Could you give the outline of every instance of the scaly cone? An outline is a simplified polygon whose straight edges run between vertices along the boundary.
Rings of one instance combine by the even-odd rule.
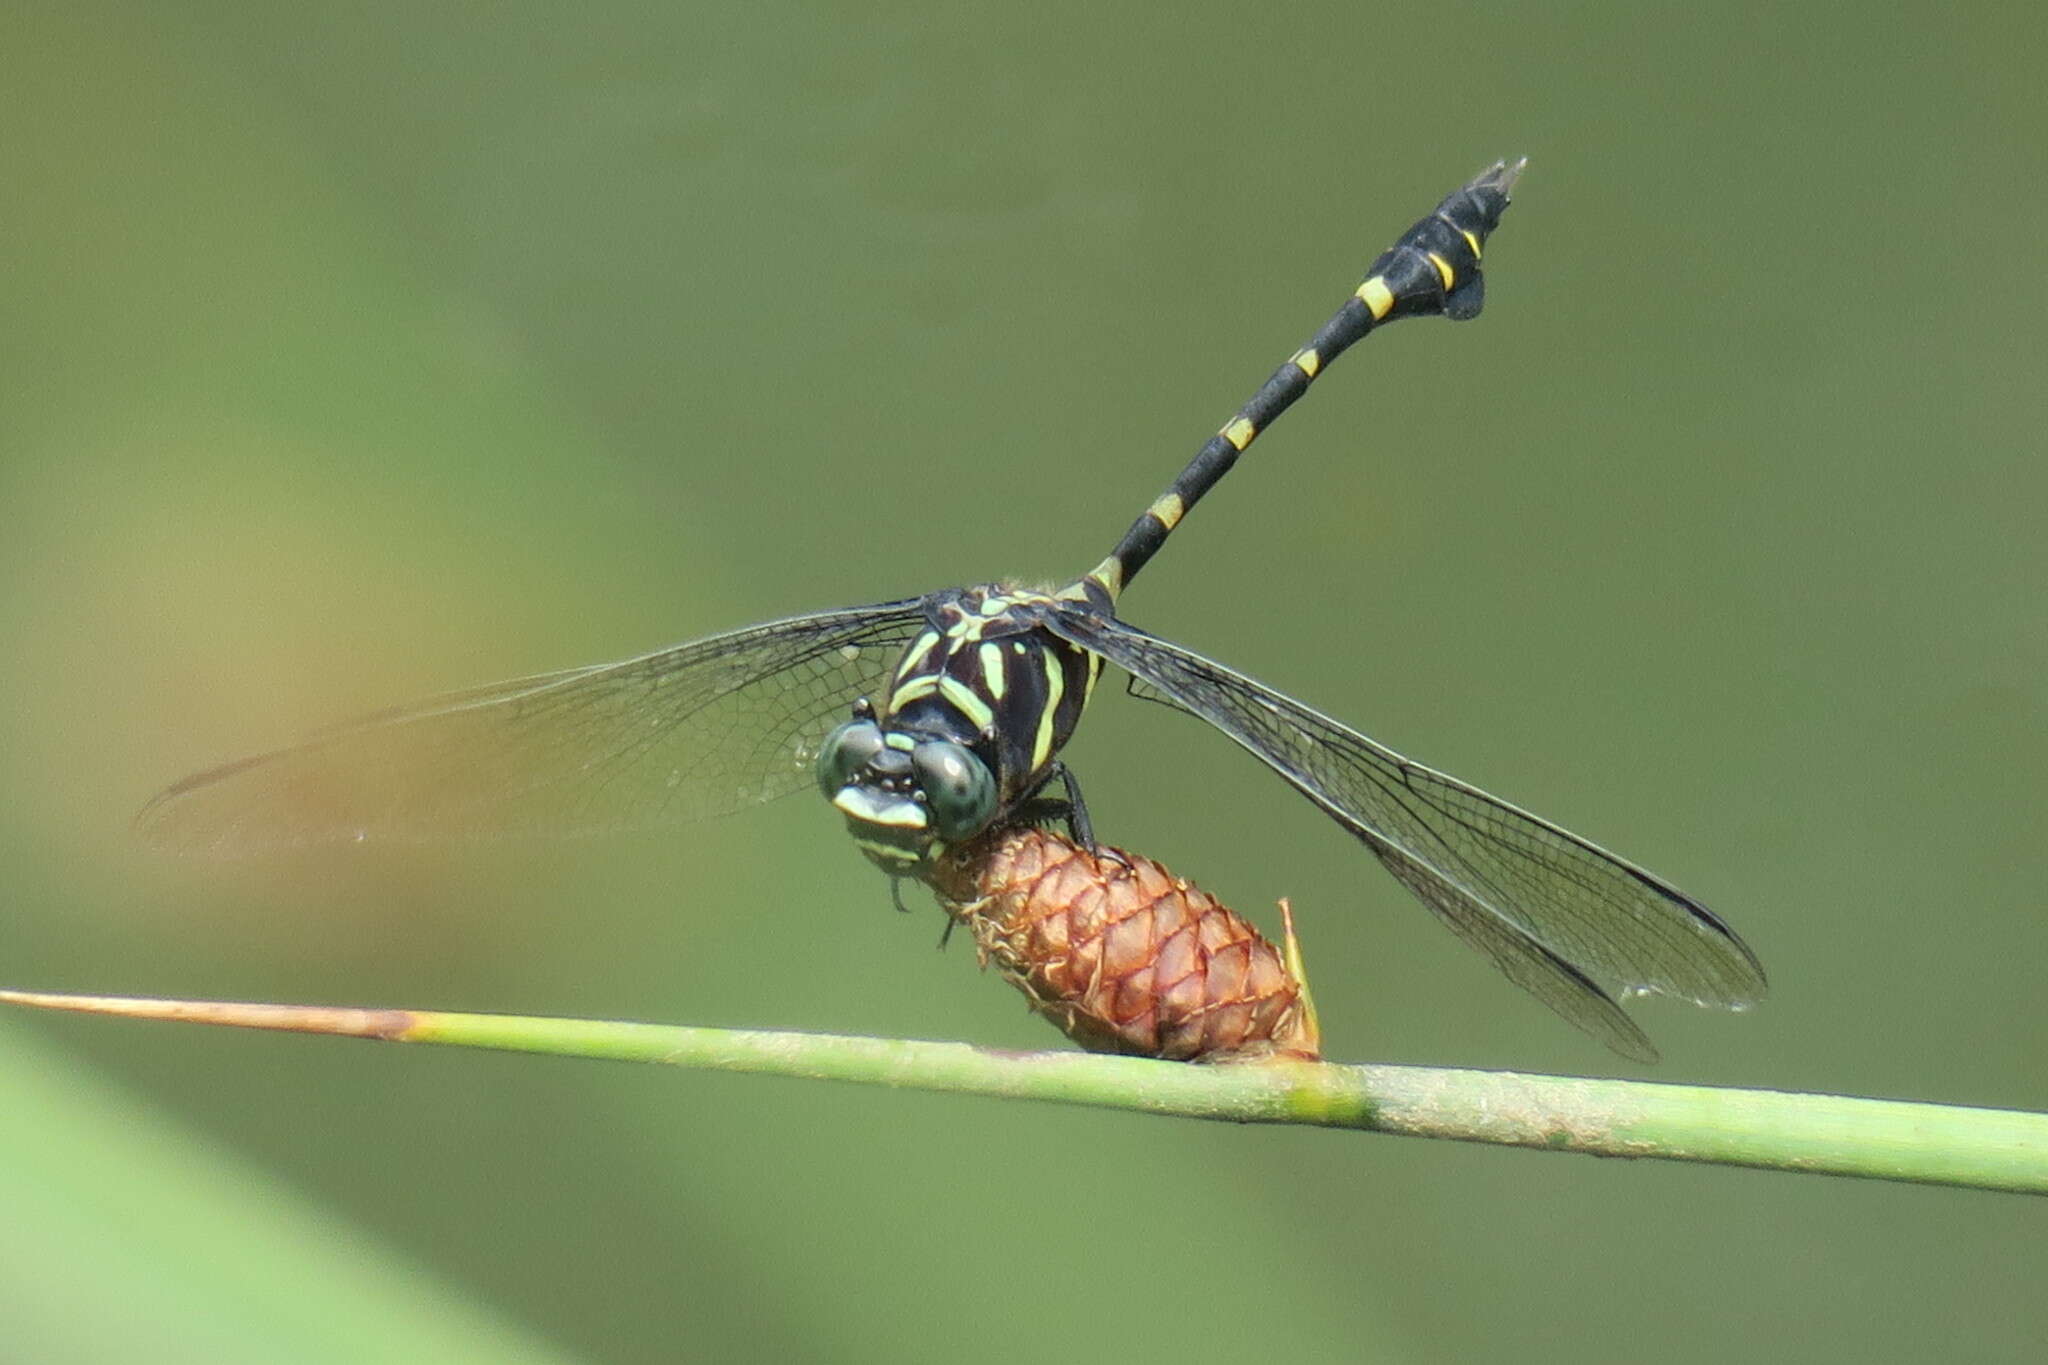
[[[1284,954],[1229,908],[1151,859],[1105,847],[1093,852],[1050,830],[1019,826],[994,830],[945,855],[929,879],[948,915],[971,931],[984,967],[992,963],[1044,1016],[1086,1050],[1190,1061],[1250,1060],[1278,1057],[1318,1060],[1320,1040],[1305,985]]]

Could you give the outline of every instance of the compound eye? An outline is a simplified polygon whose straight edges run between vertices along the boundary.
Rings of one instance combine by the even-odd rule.
[[[817,778],[821,789],[827,797],[835,796],[860,769],[869,763],[884,746],[882,731],[873,720],[855,719],[841,724],[828,735],[820,749],[816,765]]]
[[[920,787],[926,797],[937,833],[950,843],[980,832],[995,815],[996,787],[987,765],[961,745],[943,741],[930,741],[917,745],[912,754],[912,764]]]

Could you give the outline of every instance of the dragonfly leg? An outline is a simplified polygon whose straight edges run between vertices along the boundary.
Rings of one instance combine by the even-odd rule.
[[[1060,823],[1065,825],[1071,838],[1092,853],[1097,851],[1086,806],[1077,781],[1064,761],[1055,761],[1035,788],[1012,809],[1015,822],[1036,825]],[[1062,787],[1062,796],[1050,796],[1045,793],[1056,779]]]
[[[1077,778],[1065,761],[1056,761],[1049,769],[1038,790],[1027,804],[1042,807],[1044,819],[1064,822],[1071,838],[1091,854],[1123,866],[1130,865],[1117,849],[1096,843],[1088,810]],[[1055,779],[1060,783],[1063,795],[1057,798],[1045,797],[1042,793]]]

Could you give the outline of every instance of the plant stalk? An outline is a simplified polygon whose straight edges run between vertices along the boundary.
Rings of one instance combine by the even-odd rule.
[[[1052,1102],[1232,1122],[1312,1125],[1615,1157],[1650,1158],[2038,1194],[2048,1193],[2048,1114],[1828,1095],[1401,1065],[1344,1065],[1294,1061],[1201,1065],[1072,1052],[1006,1053],[963,1044],[510,1015],[173,1000],[0,991],[0,1003],[86,1013],[636,1062]]]

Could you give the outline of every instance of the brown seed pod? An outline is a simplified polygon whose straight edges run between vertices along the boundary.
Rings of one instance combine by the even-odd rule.
[[[1086,1050],[1192,1061],[1319,1057],[1319,1036],[1289,924],[1287,955],[1216,899],[1150,859],[1104,846],[1093,852],[1046,828],[1017,826],[993,830],[944,855],[928,878],[948,915],[971,931],[983,967],[991,964],[1026,996],[1032,1007]]]

